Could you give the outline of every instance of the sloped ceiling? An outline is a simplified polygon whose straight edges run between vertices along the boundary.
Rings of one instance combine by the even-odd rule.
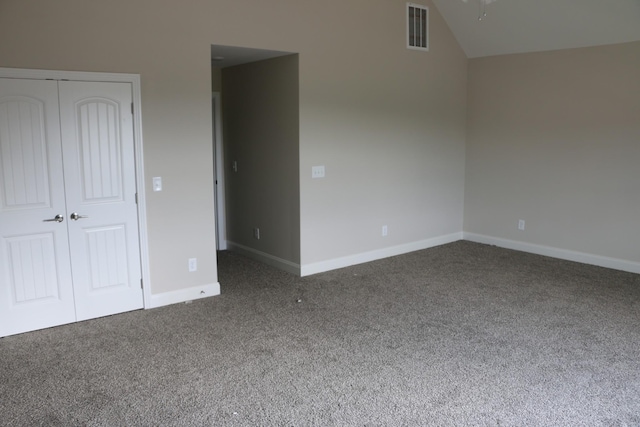
[[[640,0],[489,0],[485,7],[486,15],[482,20],[478,20],[481,7],[481,0],[432,0],[469,58],[506,54],[551,50],[640,41]]]

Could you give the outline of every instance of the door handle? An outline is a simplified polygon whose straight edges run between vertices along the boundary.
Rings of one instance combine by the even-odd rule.
[[[48,219],[43,220],[43,222],[63,222],[64,218],[64,216],[60,214],[57,214],[54,218]]]
[[[79,220],[77,219],[88,218],[88,216],[81,215],[75,212],[73,212],[70,216],[71,219],[75,221]]]

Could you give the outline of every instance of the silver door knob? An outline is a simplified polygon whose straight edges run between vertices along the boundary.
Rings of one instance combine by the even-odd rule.
[[[79,220],[77,219],[88,218],[88,216],[81,215],[75,212],[73,212],[70,216],[71,219],[75,221]]]
[[[64,216],[60,214],[59,214],[54,217],[55,218],[47,219],[43,220],[43,222],[63,222],[64,218]]]

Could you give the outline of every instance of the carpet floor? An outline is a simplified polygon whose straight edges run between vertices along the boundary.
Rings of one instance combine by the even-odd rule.
[[[149,310],[142,310],[0,339],[0,425],[11,426],[461,426],[640,426],[640,275],[622,272],[462,241],[391,258],[301,278],[225,251],[218,254],[221,296]]]

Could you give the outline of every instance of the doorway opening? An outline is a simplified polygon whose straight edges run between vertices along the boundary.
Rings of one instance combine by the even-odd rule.
[[[211,49],[214,174],[215,186],[217,241],[217,250],[229,249],[282,269],[299,274],[300,252],[299,136],[299,120],[298,55],[290,52],[212,45]]]

